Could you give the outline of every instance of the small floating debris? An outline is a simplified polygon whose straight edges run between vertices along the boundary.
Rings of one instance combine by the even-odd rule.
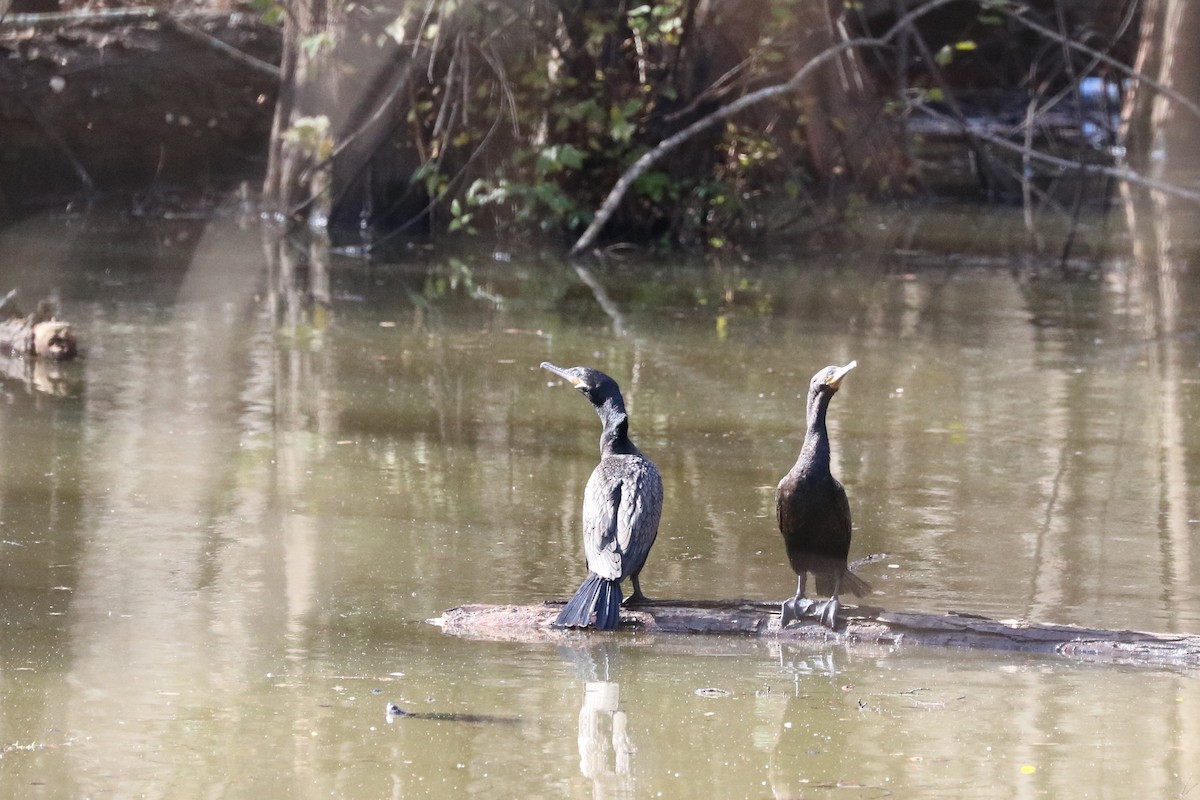
[[[694,691],[697,696],[709,698],[719,698],[732,696],[730,691],[718,688],[708,687],[710,688],[701,688]]]

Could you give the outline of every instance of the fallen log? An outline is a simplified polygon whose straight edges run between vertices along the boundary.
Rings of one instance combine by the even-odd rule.
[[[77,342],[71,324],[57,318],[55,305],[45,300],[39,303],[37,311],[27,316],[22,315],[13,302],[15,290],[9,292],[0,302],[0,354],[26,358],[33,357],[59,361],[74,358],[77,354]]]
[[[1200,636],[1107,630],[1013,620],[1002,621],[974,615],[957,613],[939,614],[892,612],[877,608],[843,606],[837,630],[827,629],[815,620],[802,620],[783,630],[779,625],[779,604],[747,600],[720,601],[661,601],[622,610],[620,630],[674,636],[686,634],[731,634],[782,641],[854,645],[959,647],[1049,654],[1079,660],[1115,663],[1200,667]],[[441,617],[429,621],[451,635],[482,640],[563,643],[582,636],[610,636],[614,634],[560,630],[550,626],[563,604],[551,602],[534,605],[464,605],[444,611]]]

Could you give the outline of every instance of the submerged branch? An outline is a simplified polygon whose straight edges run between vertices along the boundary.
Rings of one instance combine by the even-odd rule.
[[[204,20],[219,19],[229,15],[206,10],[192,11],[168,11],[153,7],[140,6],[125,8],[109,8],[47,13],[25,13],[0,16],[0,29],[26,29],[36,31],[50,31],[73,26],[86,26],[91,29],[114,26],[156,23],[169,30],[238,63],[275,80],[280,78],[280,68],[255,57],[190,24],[187,20]]]
[[[51,30],[70,25],[85,24],[94,27],[105,25],[121,25],[155,20],[163,13],[160,9],[152,7],[129,7],[44,13],[19,13],[0,16],[0,28],[43,30]]]

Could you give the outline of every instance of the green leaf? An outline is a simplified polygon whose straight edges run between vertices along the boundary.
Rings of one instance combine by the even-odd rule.
[[[671,186],[671,179],[666,173],[662,172],[649,171],[640,175],[633,185],[634,190],[640,195],[648,198],[655,203],[661,203],[666,197]]]
[[[559,149],[558,156],[558,160],[561,165],[567,169],[578,170],[583,167],[584,157],[584,153],[573,145],[569,144],[564,144]]]
[[[570,143],[562,145],[552,145],[543,149],[538,155],[535,168],[540,175],[547,175],[560,172],[564,169],[579,170],[583,165],[584,153]]]
[[[325,31],[300,38],[299,42],[299,46],[302,52],[310,59],[314,59],[320,54],[328,52],[332,50],[334,45],[334,40],[331,34]]]
[[[637,128],[636,124],[632,122],[627,118],[622,109],[615,106],[610,108],[609,119],[609,131],[610,135],[615,141],[623,143],[629,142]]]

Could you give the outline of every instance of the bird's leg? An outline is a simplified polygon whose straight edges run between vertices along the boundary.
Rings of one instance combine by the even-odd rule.
[[[638,572],[630,576],[633,589],[633,593],[622,601],[622,605],[630,605],[647,604],[651,602],[641,591]]]
[[[820,618],[821,623],[832,630],[836,628],[837,616],[840,610],[840,602],[838,596],[840,591],[841,577],[840,575],[835,578],[833,590],[830,599],[820,604],[818,608],[814,609],[814,613]]]
[[[821,604],[819,611],[820,620],[823,625],[832,630],[836,628],[837,618],[841,605],[836,595]]]
[[[810,613],[814,605],[813,601],[804,596],[807,572],[802,572],[798,577],[796,595],[784,601],[781,606],[781,627],[786,627],[791,622],[797,620]]]

